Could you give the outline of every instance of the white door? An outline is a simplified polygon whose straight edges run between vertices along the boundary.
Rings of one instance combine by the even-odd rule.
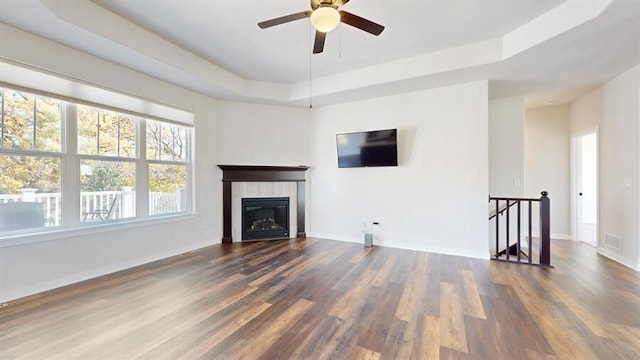
[[[598,206],[597,201],[598,197],[597,190],[597,160],[598,156],[597,141],[597,132],[593,132],[575,137],[576,165],[576,184],[575,188],[576,194],[576,234],[578,240],[597,247],[597,212]]]

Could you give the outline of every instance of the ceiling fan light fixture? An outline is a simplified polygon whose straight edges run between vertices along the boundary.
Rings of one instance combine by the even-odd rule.
[[[322,32],[329,32],[336,28],[340,20],[340,14],[335,8],[328,6],[318,7],[310,16],[310,20],[316,30]]]

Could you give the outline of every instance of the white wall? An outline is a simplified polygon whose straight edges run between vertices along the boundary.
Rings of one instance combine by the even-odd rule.
[[[527,109],[525,125],[525,196],[539,198],[541,191],[548,191],[551,202],[551,237],[557,239],[571,239],[570,212],[570,131],[571,120],[569,105],[562,105]],[[534,233],[538,225],[538,218],[534,216]]]
[[[525,103],[523,96],[489,100],[489,195],[496,197],[522,197],[524,193],[525,169],[524,149]],[[489,233],[488,237],[491,254],[496,254],[496,220],[501,222],[498,239],[500,251],[506,247],[506,212],[501,215],[489,220]],[[510,221],[510,242],[512,245],[518,234],[518,220],[516,207],[511,207],[509,211]],[[496,202],[492,201],[488,205],[490,214],[495,213]],[[505,206],[506,202],[501,202],[500,207]]]
[[[138,73],[7,26],[0,24],[0,57],[37,67],[92,83],[191,111],[195,114],[195,197],[196,215],[165,223],[148,224],[143,226],[89,234],[76,232],[64,237],[43,242],[0,248],[0,302],[13,299],[191,250],[219,242],[221,238],[221,184],[214,171],[218,149],[212,135],[218,133],[215,116],[216,106],[215,100]]]
[[[488,158],[488,93],[486,81],[466,84],[319,108],[313,113],[311,146],[310,205],[308,228],[309,235],[349,241],[362,242],[362,220],[379,221],[381,225],[375,235],[374,244],[483,258],[488,258],[487,234]],[[337,168],[336,133],[382,129],[398,128],[399,166],[378,168]]]
[[[622,251],[617,251],[600,245],[599,252],[635,269],[640,271],[640,218],[639,208],[640,202],[638,187],[640,162],[640,127],[638,126],[640,118],[640,65],[637,65],[576,102],[573,105],[575,124],[585,118],[591,118],[590,123],[599,123],[599,148],[600,152],[599,165],[599,237],[601,241],[606,233],[622,239]],[[576,125],[577,130],[583,125]]]
[[[578,99],[571,104],[571,133],[574,134],[593,129],[599,126],[602,115],[602,102],[603,98],[602,91],[602,87],[596,89],[579,99]]]
[[[310,148],[309,144],[311,111],[307,108],[295,108],[278,106],[219,101],[217,108],[216,117],[220,123],[217,140],[220,157],[220,164],[235,165],[308,165],[310,160]]]
[[[489,194],[498,197],[522,197],[524,192],[525,169],[524,158],[524,137],[525,115],[525,105],[523,97],[509,97],[511,98],[494,99],[489,102]]]

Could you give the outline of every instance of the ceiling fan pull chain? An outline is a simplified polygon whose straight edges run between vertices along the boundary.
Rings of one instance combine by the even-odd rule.
[[[342,56],[342,25],[340,22],[339,27],[339,58],[343,57]]]
[[[312,51],[308,51],[309,61],[309,108],[312,109],[312,56]],[[310,46],[313,47],[313,41],[315,33],[315,29],[313,27],[309,27],[310,31],[309,37],[310,41]]]

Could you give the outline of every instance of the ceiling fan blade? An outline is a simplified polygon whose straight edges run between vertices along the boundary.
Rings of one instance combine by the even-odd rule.
[[[305,11],[303,12],[297,13],[284,16],[264,21],[258,23],[258,26],[263,29],[278,25],[285,23],[294,21],[302,19],[310,16],[313,11]]]
[[[343,6],[351,0],[339,0],[340,3],[339,6]]]
[[[376,23],[345,11],[340,10],[341,18],[341,22],[352,26],[377,36],[383,31],[385,27]]]
[[[314,43],[313,54],[323,53],[323,50],[326,36],[325,32],[316,31],[315,39]]]

